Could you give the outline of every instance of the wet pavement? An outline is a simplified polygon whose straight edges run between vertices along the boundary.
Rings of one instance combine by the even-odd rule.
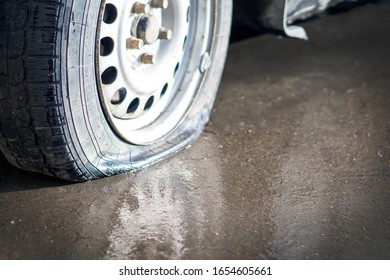
[[[130,174],[79,184],[70,184],[43,176],[16,170],[0,157],[0,259],[390,259],[390,47],[390,6],[387,2],[357,8],[349,12],[303,23],[312,38],[309,42],[279,38],[272,35],[265,35],[232,45],[220,91],[210,124],[197,142],[176,156],[136,174]]]

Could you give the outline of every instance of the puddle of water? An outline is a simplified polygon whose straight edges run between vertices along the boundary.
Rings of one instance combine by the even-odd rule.
[[[124,199],[118,210],[118,223],[114,228],[108,238],[110,244],[104,259],[183,259],[190,249],[193,254],[203,246],[201,245],[208,236],[222,231],[224,200],[220,171],[219,156],[207,157],[218,152],[213,141],[209,139],[201,144],[200,152],[190,149],[185,152],[185,156],[177,156],[165,162],[136,175],[132,183],[133,187]]]

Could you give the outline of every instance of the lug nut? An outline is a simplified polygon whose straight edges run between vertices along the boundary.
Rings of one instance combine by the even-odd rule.
[[[142,40],[135,38],[131,37],[126,40],[126,47],[129,49],[141,49],[144,45],[144,44],[143,40]]]
[[[159,32],[159,39],[164,40],[171,40],[173,35],[172,31],[169,29],[165,28],[161,28]]]
[[[156,60],[155,62],[155,56],[151,54],[147,53],[144,53],[141,57],[141,62],[144,64],[155,64]]]
[[[140,3],[141,2],[136,2],[133,6],[132,11],[133,13],[140,14],[149,14],[151,9],[150,6],[151,5]]]
[[[169,5],[169,1],[167,0],[152,0],[151,5],[153,8],[166,9],[167,9]]]

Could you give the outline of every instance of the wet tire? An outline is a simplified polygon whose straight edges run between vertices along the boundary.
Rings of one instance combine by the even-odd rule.
[[[198,137],[208,120],[222,74],[226,56],[230,31],[232,5],[230,0],[198,1],[189,0],[190,36],[185,36],[184,49],[179,71],[183,75],[173,81],[170,96],[145,126],[133,121],[137,116],[116,116],[104,91],[105,68],[99,66],[102,43],[100,33],[107,6],[99,0],[48,0],[44,1],[28,0],[0,0],[0,149],[10,163],[19,168],[71,181],[84,181],[136,170],[161,160],[183,149]],[[152,105],[150,101],[154,93],[149,96],[145,94],[139,98],[145,99],[140,115],[145,115]],[[202,27],[210,31],[210,35],[202,50],[196,48],[196,43],[202,40]],[[127,113],[132,114],[134,96],[129,101]],[[212,17],[207,19],[202,19],[206,10]],[[127,120],[130,128],[135,122],[134,130],[128,133]],[[196,84],[191,83],[192,77],[199,77]],[[176,73],[179,69],[165,69]]]

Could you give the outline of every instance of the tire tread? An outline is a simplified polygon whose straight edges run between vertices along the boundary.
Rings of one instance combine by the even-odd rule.
[[[88,171],[82,168],[82,163],[74,155],[74,149],[66,137],[67,121],[63,110],[59,76],[57,69],[59,63],[58,44],[57,36],[61,35],[59,19],[64,5],[64,0],[0,0],[0,69],[0,148],[10,163],[20,168],[70,180],[77,180],[81,181],[89,179]]]

